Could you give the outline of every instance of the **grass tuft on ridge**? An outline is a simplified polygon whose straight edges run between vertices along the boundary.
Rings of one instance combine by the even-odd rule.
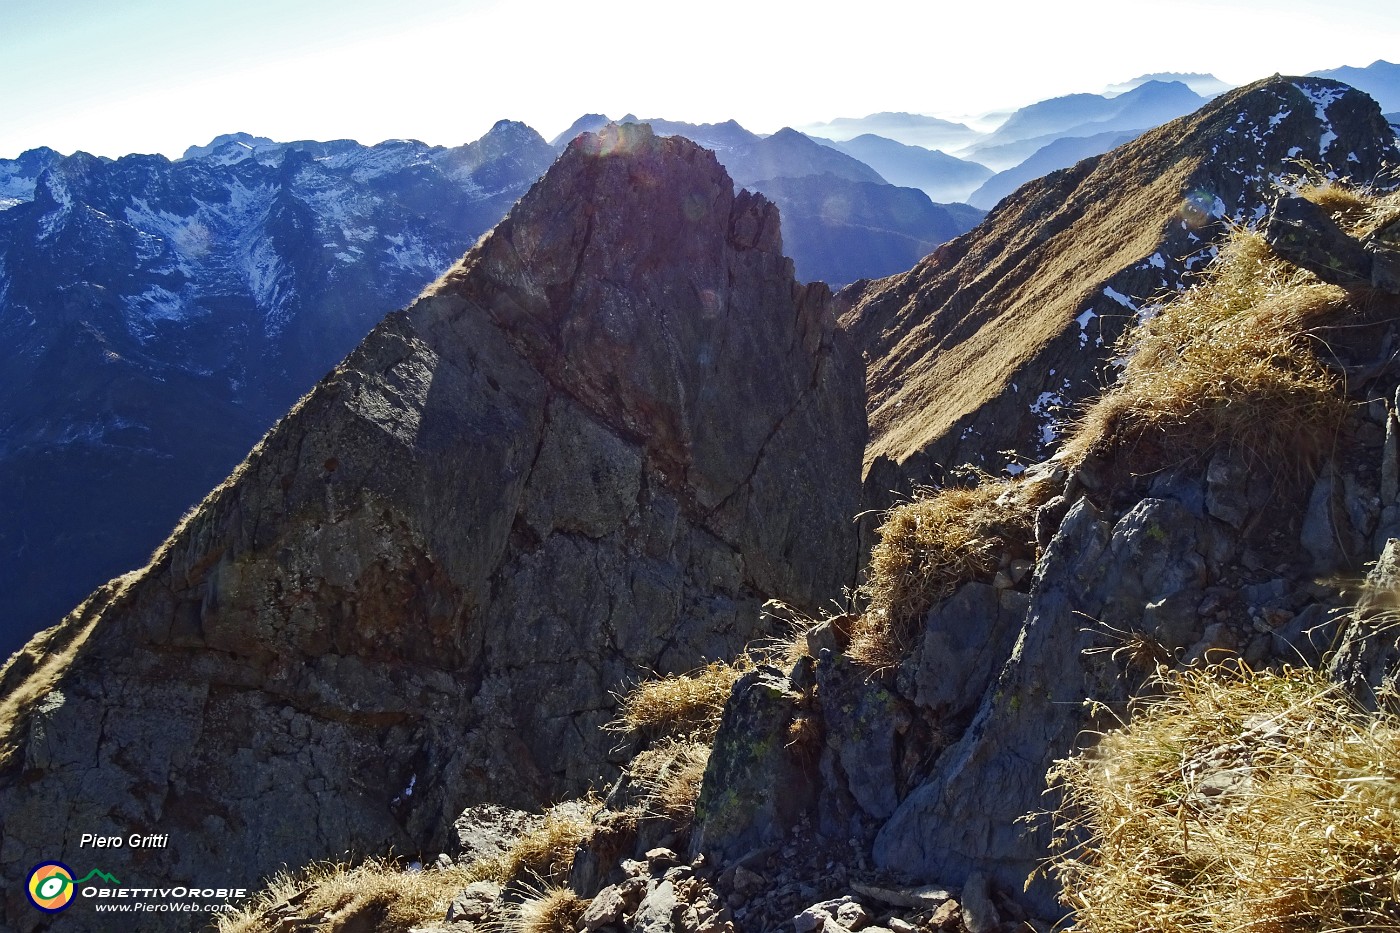
[[[1015,480],[998,480],[981,473],[974,487],[953,486],[919,492],[912,501],[891,508],[877,532],[879,540],[872,550],[867,580],[862,589],[868,606],[853,626],[849,656],[858,663],[875,671],[899,665],[912,649],[920,622],[931,607],[953,593],[962,583],[990,577],[998,568],[1009,544],[1030,538],[1036,508],[1041,502],[1034,486]]]
[[[1400,928],[1400,720],[1390,714],[1365,713],[1319,672],[1298,668],[1274,674],[1214,667],[1164,675],[1165,697],[1145,703],[1126,726],[1105,736],[1096,747],[1058,763],[1049,777],[1065,792],[1051,869],[1063,885],[1063,902],[1075,912],[1075,929],[1090,933],[1174,933],[1178,931],[1287,933]]]
[[[1205,459],[1226,448],[1275,477],[1309,476],[1331,445],[1347,410],[1342,380],[1322,363],[1307,332],[1347,307],[1347,293],[1276,257],[1257,231],[1236,227],[1199,284],[1162,306],[1159,313],[1126,331],[1117,348],[1125,364],[1118,382],[1090,406],[1063,448],[1063,455],[1076,464],[1095,454],[1114,457],[1129,467],[1159,468]]]

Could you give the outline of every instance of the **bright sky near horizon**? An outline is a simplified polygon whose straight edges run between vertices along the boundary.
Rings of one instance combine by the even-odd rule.
[[[353,138],[365,143],[404,137],[453,146],[477,138],[500,118],[519,119],[551,138],[586,111],[712,123],[732,117],[755,132],[886,110],[956,115],[1010,108],[1159,71],[1209,72],[1229,82],[1400,58],[1400,19],[1389,0],[1076,0],[1060,3],[1001,0],[955,4],[926,0],[865,0],[858,4],[820,0],[715,0],[667,4],[648,0],[417,0],[411,4],[366,0],[0,0],[0,83],[6,98],[0,113],[0,159],[41,145],[114,157],[131,152],[160,152],[173,157],[222,133],[244,131],[281,140]]]

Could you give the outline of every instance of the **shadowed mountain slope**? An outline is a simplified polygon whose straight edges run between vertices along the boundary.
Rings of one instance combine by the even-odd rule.
[[[6,347],[0,373],[0,551],[10,556],[0,568],[0,657],[6,657],[36,631],[53,624],[98,583],[143,564],[174,522],[235,464],[252,444],[391,308],[403,306],[493,226],[556,157],[533,129],[503,120],[479,141],[452,150],[399,139],[370,147],[349,141],[274,143],[242,134],[223,137],[177,161],[141,154],[114,160],[37,150],[0,166],[0,189],[17,200],[0,214],[0,342]]]
[[[123,835],[159,826],[178,846],[113,852],[102,866],[129,885],[159,878],[206,879],[248,887],[280,865],[356,851],[440,852],[462,807],[484,801],[534,807],[612,772],[613,739],[598,728],[614,714],[615,690],[644,671],[677,671],[734,651],[760,633],[760,605],[772,597],[812,610],[853,578],[863,423],[861,359],[836,328],[825,286],[796,284],[780,244],[778,211],[760,196],[738,193],[710,151],[633,126],[577,139],[495,230],[408,310],[390,315],[261,441],[240,467],[182,523],[145,569],[112,582],[0,670],[0,850],[4,855],[6,928],[36,930],[45,917],[25,904],[21,874],[41,858],[78,858],[79,833]],[[82,906],[64,916],[64,929],[116,929]]]

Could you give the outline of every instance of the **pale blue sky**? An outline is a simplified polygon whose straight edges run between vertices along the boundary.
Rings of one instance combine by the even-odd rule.
[[[651,0],[524,0],[420,0],[412,5],[361,0],[0,0],[0,158],[40,145],[114,156],[134,151],[177,154],[218,134],[240,130],[281,139],[351,137],[368,144],[399,136],[452,145],[477,138],[499,118],[521,119],[551,137],[583,112],[635,113],[701,122],[733,118],[758,131],[884,110],[970,115],[1074,91],[1092,91],[1149,71],[1207,71],[1237,84],[1278,71],[1293,73],[1400,57],[1400,21],[1386,1],[1334,0],[1330,3],[1197,0],[955,3],[899,0],[716,0],[667,4]]]

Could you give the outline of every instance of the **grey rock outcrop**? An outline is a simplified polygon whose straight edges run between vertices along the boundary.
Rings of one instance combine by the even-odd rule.
[[[782,839],[812,803],[815,783],[804,773],[800,759],[789,746],[790,728],[796,714],[796,689],[791,679],[772,667],[762,666],[741,676],[731,691],[707,766],[695,812],[691,850],[727,862]]]
[[[37,644],[0,672],[7,727],[0,746],[0,843],[8,927],[34,930],[44,918],[26,905],[17,874],[43,857],[82,861],[80,833],[169,832],[169,849],[114,852],[104,869],[133,880],[192,878],[250,887],[276,867],[352,850],[440,851],[451,846],[453,817],[476,802],[531,808],[608,773],[611,741],[596,728],[614,714],[614,691],[643,670],[678,671],[735,651],[759,632],[761,602],[774,597],[811,611],[852,575],[864,425],[861,364],[835,327],[824,286],[798,286],[781,249],[777,211],[760,197],[738,193],[709,151],[632,126],[577,140],[504,221],[409,310],[392,314],[307,396],[173,534],[146,569],[105,589],[45,643],[66,645],[72,660],[44,656]],[[65,927],[100,926],[96,915],[72,909]]]
[[[1358,605],[1342,628],[1340,645],[1329,662],[1330,675],[1345,687],[1365,707],[1373,710],[1382,707],[1392,710],[1400,709],[1400,539],[1390,539],[1368,575]]]

